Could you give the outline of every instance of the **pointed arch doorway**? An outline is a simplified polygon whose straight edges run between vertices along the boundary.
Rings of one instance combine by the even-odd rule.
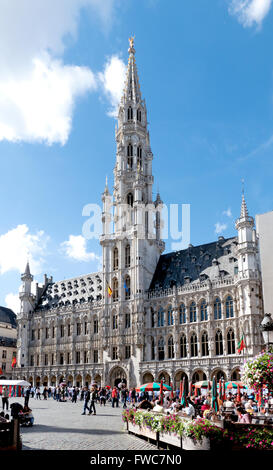
[[[109,384],[111,387],[118,386],[121,384],[127,385],[127,375],[123,368],[118,366],[116,367],[114,367],[110,372],[109,376],[110,382]]]

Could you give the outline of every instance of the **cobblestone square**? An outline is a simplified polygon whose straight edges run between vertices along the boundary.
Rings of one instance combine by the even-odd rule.
[[[142,439],[128,434],[124,426],[122,419],[122,406],[118,408],[112,408],[111,403],[107,403],[105,407],[98,404],[96,405],[97,415],[82,415],[83,407],[83,401],[78,401],[75,404],[70,401],[64,402],[58,402],[50,398],[46,400],[38,400],[30,398],[29,406],[32,410],[35,419],[33,427],[20,427],[23,446],[23,450],[147,450],[156,450],[156,446]],[[21,398],[10,398],[10,404],[17,402],[23,404],[25,399]]]

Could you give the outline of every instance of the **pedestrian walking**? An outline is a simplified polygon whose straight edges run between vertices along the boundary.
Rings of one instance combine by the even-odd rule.
[[[27,406],[28,407],[29,400],[31,392],[31,386],[29,386],[25,392],[24,397],[24,406]]]
[[[117,408],[118,406],[118,392],[117,387],[114,387],[112,391],[112,407],[114,408],[115,403]]]
[[[8,412],[9,404],[9,391],[7,386],[4,386],[2,392],[2,408],[4,412],[5,405]]]
[[[40,399],[41,401],[41,398],[40,387],[36,387],[36,399]]]
[[[75,385],[72,390],[72,403],[76,403],[77,401],[77,391],[75,387]]]
[[[106,397],[107,393],[105,387],[102,387],[99,394],[100,402],[100,406],[104,405],[105,407],[106,403]]]
[[[90,398],[91,402],[90,400],[89,415],[91,415],[93,411],[95,416],[96,415],[95,400],[96,402],[97,394],[96,390],[93,386],[91,389]]]
[[[86,414],[86,410],[87,408],[90,413],[90,407],[89,409],[88,403],[90,400],[90,390],[89,392],[88,387],[84,387],[83,392],[83,394],[84,406],[82,415],[84,415]]]
[[[127,404],[126,404],[128,396],[128,391],[126,387],[124,387],[121,391],[121,395],[123,404],[123,408],[127,408]]]

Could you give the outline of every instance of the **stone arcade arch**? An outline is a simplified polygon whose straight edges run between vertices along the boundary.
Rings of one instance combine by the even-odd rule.
[[[52,377],[51,375],[50,382],[51,387],[52,386],[56,386],[56,377],[54,374]]]
[[[227,378],[226,373],[222,370],[218,368],[216,369],[215,369],[211,372],[211,376],[210,380],[214,380],[213,379],[215,376],[217,383],[222,377],[226,382]]]
[[[159,383],[162,379],[165,384],[170,385],[170,381],[171,382],[170,376],[167,372],[163,370],[158,373],[158,381]]]
[[[100,374],[96,374],[94,377],[94,378],[92,382],[92,383],[96,383],[98,387],[99,385],[100,387],[102,380],[101,376]]]
[[[199,369],[195,371],[194,370],[192,377],[192,383],[198,382],[199,381],[206,380],[207,378],[206,374],[202,371],[204,370]]]
[[[114,368],[110,370],[109,377],[109,384],[111,387],[116,386],[118,386],[120,382],[121,383],[127,384],[127,375],[123,368],[119,366],[115,366]]]
[[[42,385],[44,386],[48,386],[48,377],[46,376],[44,376],[42,380]]]
[[[66,379],[67,384],[70,388],[73,384],[73,377],[72,375],[68,375]]]
[[[33,378],[31,375],[28,379],[28,383],[29,381],[32,386],[33,384]]]
[[[75,383],[76,381],[75,385],[78,387],[81,387],[82,385],[82,377],[79,373],[77,376],[76,374]]]
[[[40,386],[41,384],[41,380],[40,376],[37,376],[35,380],[36,387]]]
[[[240,374],[240,370],[241,369],[237,368],[233,370],[232,369],[231,376],[231,381],[239,381],[241,377]]]
[[[183,379],[185,376],[185,383],[188,384],[188,375],[183,371],[177,371],[174,378],[174,384],[175,390],[179,390],[180,388],[180,383]]]
[[[90,374],[86,374],[84,380],[84,385],[89,387],[91,383],[91,378]]]
[[[151,372],[145,372],[143,375],[142,380],[142,384],[150,383],[154,382],[154,377]]]

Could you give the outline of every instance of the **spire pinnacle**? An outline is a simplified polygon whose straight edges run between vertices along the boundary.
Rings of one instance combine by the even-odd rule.
[[[129,42],[130,46],[128,50],[129,56],[125,83],[124,92],[123,99],[122,97],[123,104],[130,102],[137,103],[141,102],[141,95],[139,82],[136,64],[135,59],[134,36],[129,38]]]
[[[247,218],[249,214],[248,215],[248,211],[244,195],[244,193],[242,194],[242,198],[241,211],[240,218]]]

